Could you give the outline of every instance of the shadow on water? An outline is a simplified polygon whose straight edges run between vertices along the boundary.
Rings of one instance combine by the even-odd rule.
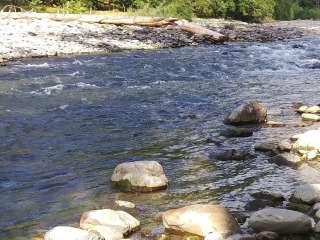
[[[131,200],[139,207],[135,215],[144,223],[154,225],[156,213],[171,208],[196,203],[213,203],[220,202],[235,212],[241,212],[251,198],[250,194],[262,189],[279,191],[287,195],[302,181],[295,170],[270,164],[264,154],[245,161],[214,161],[207,158],[207,154],[221,149],[240,148],[253,153],[252,144],[275,138],[287,138],[289,134],[298,133],[303,129],[295,126],[300,123],[291,107],[293,102],[320,103],[319,84],[320,43],[318,39],[304,39],[297,42],[288,42],[261,44],[230,44],[210,47],[173,49],[150,52],[119,53],[107,56],[88,56],[44,59],[19,62],[0,68],[0,230],[0,239],[22,239],[33,235],[59,224],[76,224],[84,210],[112,207],[115,199]],[[112,186],[109,180],[115,166],[120,163],[134,160],[156,160],[162,163],[170,182],[169,190],[154,193],[144,194],[120,193]],[[250,99],[262,100],[270,108],[270,118],[288,123],[288,127],[278,129],[264,128],[256,131],[252,137],[237,139],[221,139],[219,132],[226,127],[222,123],[224,115],[236,105]],[[298,43],[302,48],[294,48]]]

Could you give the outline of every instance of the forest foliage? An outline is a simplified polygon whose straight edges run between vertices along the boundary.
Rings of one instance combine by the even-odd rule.
[[[185,18],[189,19],[193,17],[210,18],[224,18],[237,19],[252,22],[259,22],[271,19],[287,20],[300,19],[320,19],[320,0],[1,0],[3,5],[8,4],[26,7],[35,11],[40,11],[48,7],[53,7],[58,8],[65,12],[78,13],[87,12],[91,10],[113,10],[134,12],[145,15],[175,16],[181,18]]]

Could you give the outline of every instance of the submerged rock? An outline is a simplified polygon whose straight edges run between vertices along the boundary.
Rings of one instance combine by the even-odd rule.
[[[255,199],[254,200],[249,202],[246,206],[246,209],[250,211],[256,211],[262,209],[266,207],[276,207],[282,205],[282,204],[285,199],[281,194],[271,192],[263,191],[261,192],[257,192],[252,194],[252,195]]]
[[[162,167],[158,162],[154,161],[138,161],[134,162],[130,162],[121,164],[116,167],[112,176],[112,181],[118,186],[127,191],[138,191],[147,192],[155,190],[165,189],[168,185],[168,181],[166,177]]]
[[[285,199],[282,195],[281,193],[265,191],[262,191],[254,193],[251,195],[255,198],[268,200],[275,202],[281,202],[285,200]]]
[[[250,124],[255,124],[262,123],[266,122],[267,116],[267,108],[263,105],[260,103],[256,101],[252,101],[250,102],[242,105],[238,107],[229,114],[225,119],[225,123],[233,125]]]
[[[169,210],[163,213],[163,223],[165,228],[170,231],[184,233],[188,233],[200,236],[205,237],[211,233],[212,234],[220,235],[224,238],[229,236],[240,232],[240,227],[236,221],[226,208],[222,206],[218,205],[209,205],[199,204],[185,207],[179,209]]]
[[[278,149],[278,143],[276,142],[266,142],[264,143],[258,143],[254,145],[254,149],[257,151],[264,152],[268,152],[273,154],[277,154],[279,152]]]
[[[116,211],[108,209],[101,210],[96,210],[85,212],[82,216],[80,222],[80,227],[83,229],[94,232],[98,232],[103,238],[114,240],[121,239],[125,236],[139,229],[140,227],[140,222],[129,214],[123,211]]]
[[[242,128],[230,128],[223,130],[220,134],[220,135],[228,138],[241,137],[249,137],[253,135],[253,131],[252,129]]]
[[[290,153],[283,153],[275,156],[270,159],[271,161],[279,165],[285,165],[294,168],[298,168],[303,162],[302,158],[300,158],[300,156]]]
[[[312,219],[308,216],[302,213],[294,211],[277,208],[266,208],[254,213],[249,220],[249,225],[253,230],[257,232],[266,231],[270,231],[275,232],[281,234],[298,234],[307,233],[311,231],[313,227],[314,223]]]
[[[52,229],[45,234],[44,239],[45,240],[102,240],[99,236],[93,233],[88,232],[88,231],[72,227],[66,226],[57,226]]]
[[[285,127],[286,125],[285,123],[276,121],[267,121],[265,125],[268,127],[275,128]]]
[[[294,202],[300,202],[309,204],[313,204],[317,202],[320,202],[320,184],[307,184],[305,185],[299,186],[294,192],[290,200]]]
[[[292,148],[292,146],[290,142],[286,140],[284,140],[279,142],[275,141],[270,142],[260,143],[254,145],[254,149],[257,151],[269,153],[274,155],[285,152],[290,152]]]
[[[247,160],[252,158],[255,157],[248,152],[244,150],[232,149],[228,149],[230,150],[226,150],[210,154],[210,158],[213,159],[215,159],[221,161],[229,161],[227,160],[234,161]]]

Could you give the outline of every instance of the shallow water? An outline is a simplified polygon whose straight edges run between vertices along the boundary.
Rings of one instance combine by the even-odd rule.
[[[146,225],[159,226],[155,216],[158,211],[194,203],[221,203],[235,212],[243,212],[246,204],[252,199],[250,194],[262,189],[276,191],[289,195],[295,185],[305,180],[294,170],[269,163],[267,157],[258,153],[252,160],[223,162],[206,159],[205,154],[231,148],[248,149],[253,153],[253,143],[274,139],[284,139],[295,133],[307,130],[296,126],[301,121],[291,107],[293,102],[303,102],[310,104],[320,104],[320,40],[310,38],[291,42],[256,44],[228,44],[219,46],[140,52],[118,53],[106,56],[89,56],[26,60],[0,68],[0,239],[27,239],[36,234],[59,224],[76,225],[82,212],[86,210],[111,207],[115,199],[134,201],[139,208],[132,213]],[[168,190],[150,194],[132,194],[120,193],[110,185],[110,177],[115,166],[120,163],[134,160],[156,160],[162,163],[170,182]],[[275,129],[267,128],[257,129],[253,137],[237,139],[220,139],[219,132],[226,127],[222,123],[224,115],[238,104],[251,99],[262,100],[270,109],[270,119],[288,122],[288,127]],[[207,139],[223,141],[219,146]]]

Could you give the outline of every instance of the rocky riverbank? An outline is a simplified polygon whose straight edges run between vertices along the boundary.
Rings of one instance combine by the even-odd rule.
[[[294,240],[319,239],[320,227],[320,172],[310,166],[317,163],[320,159],[320,137],[319,120],[314,117],[307,119],[308,123],[313,129],[301,134],[293,136],[282,142],[267,142],[254,146],[256,153],[262,152],[270,157],[270,161],[280,165],[302,169],[308,173],[309,182],[304,185],[298,186],[287,198],[281,193],[270,192],[262,190],[253,194],[255,201],[248,204],[250,215],[241,217],[235,215],[222,205],[212,204],[197,204],[175,209],[168,210],[159,214],[157,218],[162,219],[162,228],[147,230],[143,228],[143,224],[133,216],[126,212],[135,208],[135,204],[125,201],[115,201],[116,209],[104,209],[85,212],[80,219],[80,229],[66,226],[58,226],[45,233],[44,240],[77,239],[87,240],[92,239],[101,240],[105,239],[116,240],[124,239],[139,231],[149,239],[163,240],[170,239],[241,240]],[[111,180],[119,190],[134,192],[142,194],[167,188],[171,181],[166,177],[164,168],[156,161],[138,161],[123,163],[117,166],[114,171]],[[243,135],[237,134],[243,130],[238,125],[276,127],[285,127],[285,124],[269,124],[268,109],[256,100],[236,107],[225,119],[225,123],[233,126],[237,133],[235,137],[248,137],[247,133]],[[320,116],[320,106],[305,106],[294,106],[293,110],[302,115],[303,121],[305,113],[315,116]],[[226,152],[224,161],[241,161],[245,159],[245,154],[240,154],[235,150],[231,155]],[[217,156],[213,155],[209,157],[214,160]],[[311,180],[316,171],[317,176]],[[133,239],[139,239],[133,235]],[[121,211],[116,210],[120,207]]]
[[[41,57],[67,55],[108,53],[117,51],[130,50],[148,50],[164,48],[173,48],[187,46],[196,46],[200,44],[215,44],[209,38],[197,35],[184,31],[179,27],[174,25],[170,25],[163,27],[147,27],[137,26],[88,23],[77,21],[58,21],[47,19],[18,19],[9,17],[0,19],[0,33],[1,37],[0,48],[0,63],[27,57]],[[308,21],[280,22],[268,24],[248,24],[243,22],[212,19],[207,20],[195,19],[196,23],[223,34],[227,41],[246,41],[261,42],[287,39],[300,37],[310,34],[320,34],[320,23]]]

